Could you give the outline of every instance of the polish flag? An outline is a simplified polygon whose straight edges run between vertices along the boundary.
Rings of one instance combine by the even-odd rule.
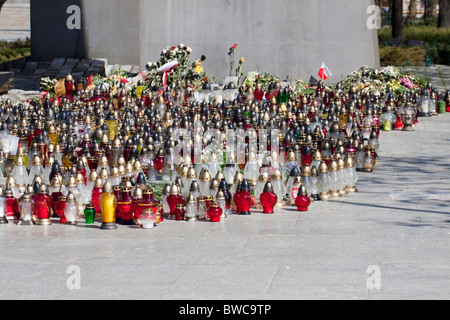
[[[162,80],[164,89],[164,91],[167,85],[167,78],[168,76],[179,63],[179,62],[175,60],[165,64],[155,71],[155,73],[162,73]]]
[[[332,76],[332,74],[330,70],[326,67],[325,63],[322,63],[322,65],[319,71],[318,75],[323,81]]]

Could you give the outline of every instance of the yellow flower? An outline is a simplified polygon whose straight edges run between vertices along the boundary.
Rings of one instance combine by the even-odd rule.
[[[245,60],[244,57],[241,57],[240,62],[240,64],[243,64]]]
[[[202,68],[200,64],[195,67],[195,72],[199,74],[203,73],[203,66]]]

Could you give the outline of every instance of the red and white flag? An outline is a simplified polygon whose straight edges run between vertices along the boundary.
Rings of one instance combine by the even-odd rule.
[[[167,78],[168,76],[179,63],[178,61],[174,60],[162,66],[155,71],[157,73],[162,73],[162,79],[164,91],[167,85]]]
[[[332,76],[332,74],[328,67],[324,64],[326,63],[322,63],[322,65],[319,71],[318,76],[319,76],[322,81],[323,79],[323,81]]]

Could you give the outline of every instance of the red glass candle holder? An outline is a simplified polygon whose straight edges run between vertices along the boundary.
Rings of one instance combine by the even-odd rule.
[[[310,147],[305,147],[302,149],[301,162],[304,167],[306,164],[311,165],[312,161],[313,155],[312,151]]]
[[[121,223],[126,225],[130,225],[133,224],[134,216],[133,210],[134,206],[133,203],[135,199],[131,194],[132,190],[131,188],[127,187],[122,187],[121,190],[120,195],[117,201],[117,206],[116,211],[121,218]]]
[[[7,195],[5,196],[6,202],[6,216],[10,218],[14,218],[15,220],[15,214],[14,209],[16,205],[16,201],[15,197],[11,194],[12,195]]]
[[[67,222],[67,220],[65,216],[64,211],[66,201],[66,197],[64,196],[60,196],[57,201],[55,205],[55,210],[56,214],[60,217],[60,223],[62,224],[66,224]]]
[[[155,169],[159,172],[161,172],[164,164],[164,157],[159,157],[159,156],[155,159],[154,163],[155,165]]]
[[[305,186],[302,185],[299,190],[297,196],[295,200],[295,204],[297,208],[298,211],[308,211],[308,209],[311,203],[311,201],[307,194]]]
[[[404,127],[404,125],[402,121],[400,116],[398,116],[396,122],[394,124],[394,130],[402,130]]]
[[[142,212],[150,210],[156,215],[157,213],[159,202],[154,197],[153,191],[151,189],[147,189],[143,191],[143,195],[142,198],[137,201],[134,209],[135,215],[136,218],[139,219],[142,213]]]
[[[175,209],[174,212],[174,216],[175,220],[180,221],[184,220],[185,218],[185,209],[183,204],[179,203],[180,204],[177,204]]]
[[[51,194],[52,202],[52,208],[53,216],[60,216],[57,211],[56,207],[57,201],[58,203],[59,198],[63,196],[63,193],[61,192],[54,192]]]
[[[240,209],[239,205],[240,203],[239,196],[240,196],[238,191],[234,193],[233,198],[233,202],[234,206],[233,211],[234,213],[238,214],[240,213]]]
[[[250,215],[251,199],[252,201],[250,191],[242,190],[238,192],[239,193],[237,201],[238,201],[239,213],[241,215]]]
[[[223,211],[219,204],[217,203],[212,203],[209,208],[208,211],[209,220],[212,222],[220,222]]]
[[[46,220],[50,219],[52,214],[52,197],[47,194],[37,194],[36,199],[35,206],[35,210],[37,219]]]
[[[260,203],[263,208],[263,213],[266,214],[273,214],[274,212],[274,208],[278,200],[276,193],[272,192],[263,192],[260,196]]]
[[[175,214],[176,206],[180,204],[184,204],[184,198],[180,195],[174,195],[172,194],[167,197],[167,201],[169,205],[170,209],[170,211],[169,215],[173,215],[172,216]]]
[[[103,190],[103,188],[101,187],[94,187],[92,191],[92,203],[96,212],[101,212],[100,200]]]

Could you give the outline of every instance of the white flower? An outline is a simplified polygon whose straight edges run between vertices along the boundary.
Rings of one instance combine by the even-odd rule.
[[[187,47],[186,51],[189,53],[193,52],[191,51],[193,50],[189,47]]]

